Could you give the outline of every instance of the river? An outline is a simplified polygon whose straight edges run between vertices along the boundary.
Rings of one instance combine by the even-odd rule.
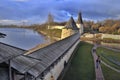
[[[29,29],[19,28],[0,28],[0,32],[5,34],[8,35],[4,37],[6,38],[0,38],[0,42],[8,44],[22,49],[28,50],[35,47],[35,46],[39,44],[43,44],[49,42],[49,40],[44,37],[46,36],[42,36],[44,35],[38,33],[35,31]]]

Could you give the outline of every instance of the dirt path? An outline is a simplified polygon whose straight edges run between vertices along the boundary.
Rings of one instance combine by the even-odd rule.
[[[95,51],[97,47],[95,44],[92,50],[92,55],[94,60],[95,70],[96,76],[96,80],[104,80],[104,78],[100,64],[99,65],[98,69],[97,67],[96,69],[96,59],[99,57],[96,55],[96,51]]]

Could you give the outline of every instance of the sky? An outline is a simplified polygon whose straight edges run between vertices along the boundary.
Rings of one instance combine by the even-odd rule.
[[[120,17],[120,0],[0,0],[0,24],[21,24],[23,22],[27,24],[38,24],[43,23],[47,21],[47,17],[50,12],[53,16],[55,21],[61,22],[66,21],[68,21],[71,16],[73,16],[75,20],[76,19],[77,19],[78,12],[81,12],[82,14],[83,20],[91,20],[98,21],[106,19],[119,19]]]

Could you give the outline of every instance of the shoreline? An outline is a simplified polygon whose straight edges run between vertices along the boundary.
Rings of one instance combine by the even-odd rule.
[[[0,38],[3,38],[8,35],[5,34],[0,32]]]
[[[51,37],[47,35],[48,34],[43,31],[36,31],[40,34],[41,34],[46,37],[50,39]],[[56,37],[52,37],[53,42],[54,41],[57,41],[61,39],[61,38]]]

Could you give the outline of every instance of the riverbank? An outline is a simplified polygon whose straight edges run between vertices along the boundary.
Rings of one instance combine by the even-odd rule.
[[[25,55],[29,54],[37,50],[39,50],[39,49],[49,45],[59,40],[60,40],[60,38],[54,37],[49,36],[47,33],[47,32],[41,30],[36,32],[38,32],[38,33],[44,36],[47,40],[49,39],[51,40],[46,43],[36,45],[34,48],[27,50],[29,51],[25,53]]]
[[[54,41],[62,40],[61,39],[61,32],[63,32],[59,29],[48,29],[44,30],[36,30],[37,32],[45,36]]]
[[[47,43],[51,40],[50,39],[45,37],[44,35],[40,34],[37,32],[31,29],[23,28],[0,28],[0,32],[3,33],[5,33],[7,36],[4,38],[0,38],[0,42],[4,43],[17,47],[27,50],[31,49],[32,48],[33,48],[39,44],[42,44]]]
[[[0,32],[0,38],[3,38],[8,35],[5,34]]]

